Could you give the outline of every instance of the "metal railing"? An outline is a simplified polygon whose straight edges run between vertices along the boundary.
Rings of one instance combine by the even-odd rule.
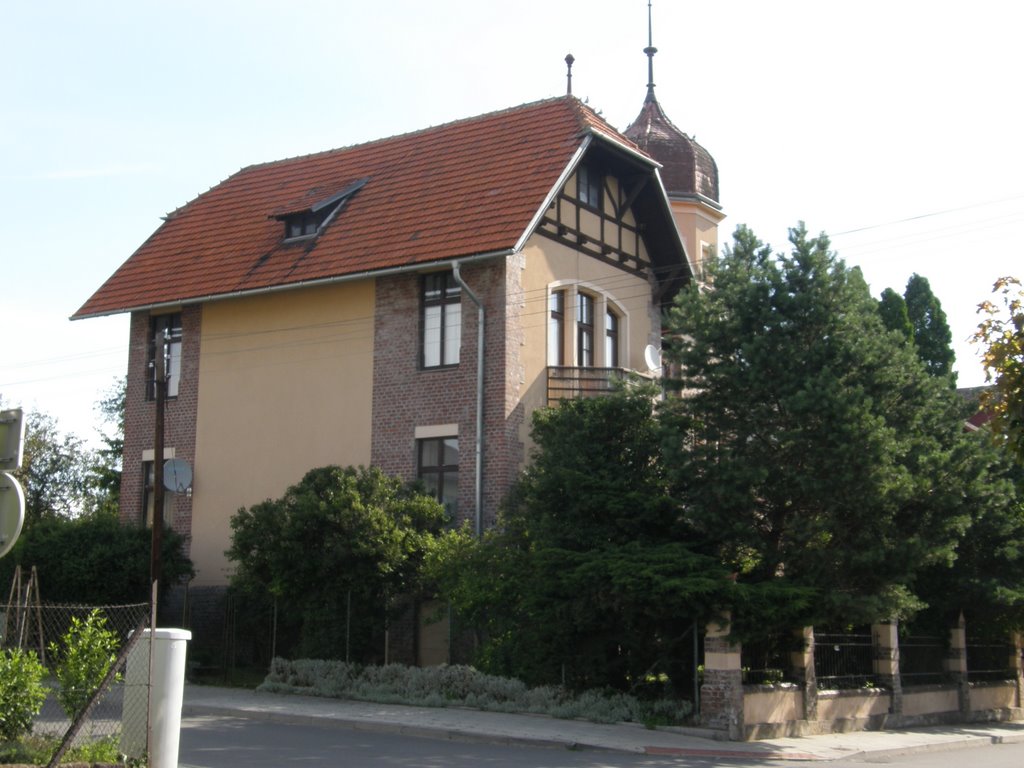
[[[555,406],[562,400],[575,398],[600,396],[612,392],[617,384],[625,378],[626,369],[620,368],[575,367],[563,366],[547,366],[547,400],[549,406]]]
[[[873,639],[869,630],[849,633],[814,633],[814,649],[815,671],[819,688],[830,689],[858,688],[876,684],[874,672],[874,652]]]

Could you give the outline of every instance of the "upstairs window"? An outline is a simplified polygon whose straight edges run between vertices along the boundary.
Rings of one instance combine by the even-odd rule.
[[[178,396],[181,374],[182,334],[181,313],[153,316],[150,321],[150,329],[147,362],[147,399],[152,400],[156,398],[156,354],[159,349],[164,349],[164,365],[167,384],[166,397],[173,398]]]
[[[565,309],[565,290],[558,290],[550,292],[549,299],[548,345],[548,366],[565,366],[564,346]]]
[[[425,274],[422,284],[422,343],[421,364],[423,368],[431,368],[457,365],[459,361],[461,342],[461,289],[451,272]]]
[[[602,180],[601,175],[590,166],[586,165],[581,165],[577,173],[577,180],[578,196],[579,200],[582,204],[592,208],[601,208],[601,194]]]
[[[594,367],[594,298],[583,293],[577,295],[577,365],[581,367]]]
[[[619,367],[619,317],[612,311],[607,309],[605,317],[605,344],[604,367]]]

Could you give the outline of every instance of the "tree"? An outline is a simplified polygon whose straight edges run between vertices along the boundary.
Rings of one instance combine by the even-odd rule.
[[[419,566],[434,536],[444,526],[445,511],[438,502],[374,468],[328,466],[311,470],[280,498],[240,509],[231,520],[232,536],[228,557],[238,565],[231,584],[243,593],[274,596],[285,609],[283,620],[296,619],[300,638],[297,654],[315,658],[344,658],[350,642],[354,659],[370,660],[383,646],[382,636],[392,599],[417,591]],[[349,629],[345,621],[350,611],[353,618]]]
[[[75,518],[52,516],[39,519],[31,526],[26,527],[13,550],[0,561],[0,585],[11,585],[15,567],[20,564],[24,570],[36,566],[43,598],[49,602],[106,605],[128,604],[149,601],[151,587],[150,576],[151,535],[150,529],[123,525],[112,515],[86,515]],[[163,592],[193,574],[192,563],[185,554],[183,536],[168,528],[162,536],[160,585]]]
[[[31,411],[25,414],[26,424],[22,468],[14,473],[25,491],[26,503],[26,523],[28,527],[36,521],[48,517],[73,517],[81,513],[86,493],[89,455],[81,439],[72,434],[62,434],[54,417],[37,411]]]
[[[88,468],[86,481],[88,492],[86,503],[87,512],[91,514],[109,514],[117,517],[119,507],[124,439],[124,427],[126,396],[126,379],[123,377],[116,381],[97,405],[97,409],[102,415],[107,428],[101,432],[103,446],[94,452]]]
[[[993,413],[992,429],[1005,440],[1009,450],[1024,464],[1024,290],[1019,279],[1012,277],[1003,277],[995,282],[992,292],[1000,296],[1002,306],[992,301],[981,302],[978,310],[982,320],[973,338],[974,342],[984,345],[983,358],[987,381],[992,383],[992,388],[982,395],[982,405]]]
[[[909,342],[913,342],[914,329],[908,314],[906,302],[903,297],[891,288],[887,288],[882,292],[879,302],[879,309],[884,324],[889,330],[896,331]]]
[[[558,408],[535,411],[531,433],[536,446],[531,465],[503,508],[499,524],[478,544],[469,535],[448,539],[449,552],[433,563],[443,596],[451,600],[457,616],[483,631],[484,642],[477,662],[493,673],[517,676],[531,684],[563,683],[575,689],[609,687],[625,689],[641,684],[649,673],[666,673],[685,689],[680,667],[691,655],[689,631],[728,605],[732,588],[727,571],[714,559],[695,548],[678,504],[669,497],[651,391],[637,390],[598,398],[564,401]]]
[[[924,362],[928,372],[935,376],[949,376],[955,381],[953,370],[955,355],[951,345],[952,337],[945,314],[937,297],[933,294],[928,280],[914,273],[909,279],[904,294],[908,317],[913,328],[913,339],[919,355]]]
[[[791,255],[776,255],[743,226],[736,231],[734,244],[712,269],[712,291],[682,293],[667,319],[672,341],[665,358],[681,372],[676,384],[684,395],[665,404],[671,419],[669,464],[687,515],[698,535],[713,541],[721,559],[745,582],[813,589],[817,597],[800,616],[802,622],[844,625],[906,616],[922,605],[914,590],[916,575],[926,566],[951,562],[957,539],[969,522],[961,503],[963,472],[968,458],[956,394],[943,379],[928,375],[911,347],[883,329],[881,316],[858,269],[849,269],[830,251],[827,236],[809,237],[803,224],[790,232]]]

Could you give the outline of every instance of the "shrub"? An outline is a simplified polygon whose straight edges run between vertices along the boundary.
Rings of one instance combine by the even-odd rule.
[[[30,732],[33,718],[40,710],[46,695],[46,690],[42,683],[45,669],[34,653],[15,649],[9,649],[0,654],[0,741],[12,741]]]
[[[119,641],[116,633],[106,627],[106,619],[98,609],[93,609],[84,621],[76,617],[72,619],[71,625],[61,641],[63,648],[52,642],[48,650],[56,661],[55,674],[60,685],[58,699],[63,709],[71,719],[75,719],[84,708],[101,683],[115,661]]]
[[[457,665],[420,668],[393,664],[381,666],[363,666],[339,661],[302,659],[291,661],[278,658],[273,660],[270,672],[259,690],[388,703],[438,707],[461,706],[491,711],[526,712],[564,718],[580,718],[598,722],[640,722],[653,725],[679,725],[688,717],[692,709],[689,702],[666,698],[649,701],[614,691],[587,691],[575,696],[565,688],[549,686],[530,688],[517,679],[485,674],[470,666]]]

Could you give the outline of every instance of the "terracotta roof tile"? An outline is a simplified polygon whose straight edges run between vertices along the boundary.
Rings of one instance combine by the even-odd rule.
[[[356,146],[246,167],[167,216],[166,220],[75,314],[75,318],[122,312],[148,306],[194,301],[208,297],[510,249],[518,242],[587,133],[598,133],[631,148],[635,146],[574,97],[560,97]],[[283,242],[284,224],[274,216],[305,210],[365,178],[369,181],[344,201],[344,207],[314,240]]]

